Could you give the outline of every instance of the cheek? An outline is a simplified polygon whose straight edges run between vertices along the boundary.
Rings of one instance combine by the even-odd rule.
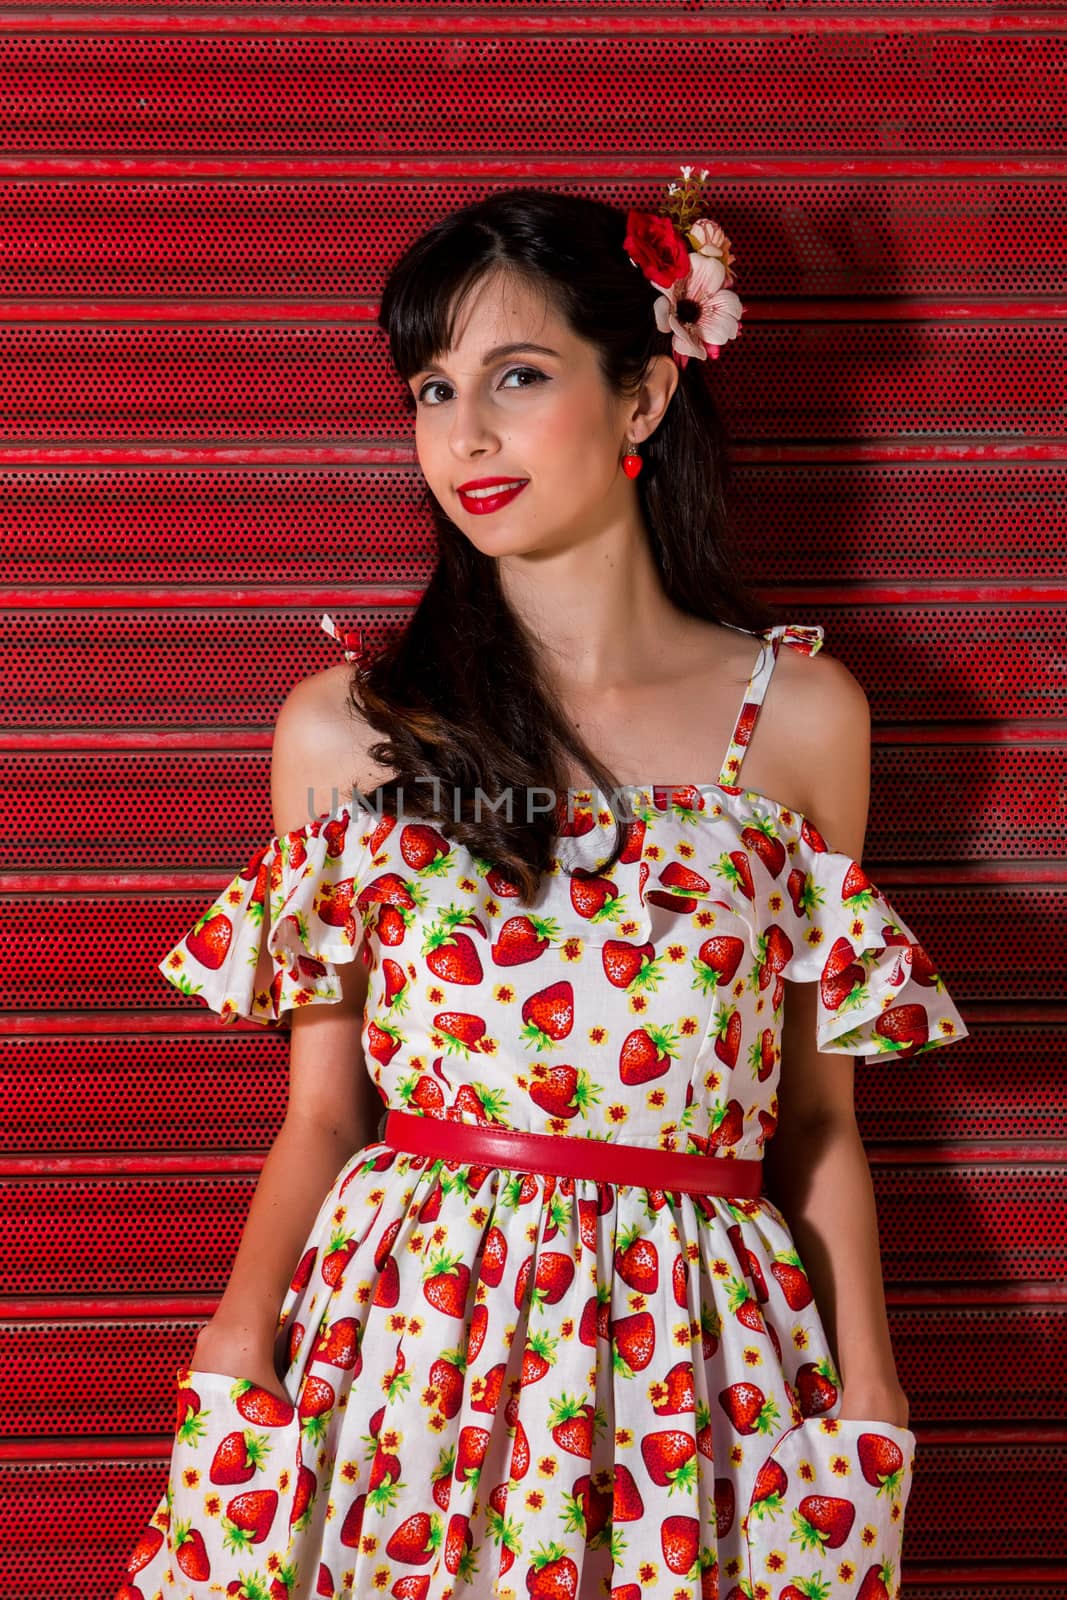
[[[453,511],[458,508],[458,501],[452,490],[453,481],[461,481],[470,473],[457,473],[457,461],[451,456],[445,438],[436,435],[436,431],[431,425],[421,427],[416,432],[414,443],[416,461],[428,487],[448,510]]]
[[[602,490],[615,469],[619,455],[613,435],[596,407],[578,395],[546,409],[527,430],[522,430],[522,447],[531,452],[529,464],[533,471],[539,459],[550,467],[553,474],[568,475],[573,482]]]

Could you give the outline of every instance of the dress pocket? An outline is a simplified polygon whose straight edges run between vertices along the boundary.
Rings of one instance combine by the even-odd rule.
[[[805,1593],[824,1595],[827,1600],[839,1593],[886,1596],[893,1600],[899,1595],[905,1509],[910,1493],[917,1440],[912,1429],[875,1419],[810,1417],[780,1435],[756,1474],[746,1518],[749,1576],[754,1600],[764,1600],[790,1581]]]
[[[175,1428],[167,1491],[171,1503],[167,1539],[174,1564],[191,1584],[203,1584],[205,1596],[214,1576],[232,1574],[237,1561],[266,1578],[265,1592],[269,1592],[269,1574],[287,1554],[292,1523],[300,1512],[295,1500],[300,1476],[298,1409],[248,1379],[182,1366],[177,1369]]]
[[[177,1391],[175,1413],[175,1441],[188,1441],[195,1449],[206,1435],[217,1433],[221,1418],[227,1425],[256,1430],[267,1430],[269,1439],[276,1431],[289,1428],[296,1418],[296,1408],[291,1401],[284,1401],[250,1379],[182,1365],[176,1371]]]

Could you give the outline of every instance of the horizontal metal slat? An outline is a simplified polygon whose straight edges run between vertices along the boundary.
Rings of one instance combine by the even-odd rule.
[[[0,1242],[11,1278],[25,1295],[46,1295],[55,1288],[57,1239],[62,1242],[65,1291],[74,1295],[115,1293],[135,1285],[141,1294],[216,1293],[226,1285],[256,1181],[252,1174],[193,1176],[0,1180]],[[911,1168],[875,1167],[872,1172],[878,1209],[883,1270],[887,1284],[1007,1283],[1013,1280],[1054,1281],[1067,1277],[1063,1220],[1067,1197],[1067,1163],[930,1166],[919,1160]],[[72,1227],[73,1217],[91,1219],[89,1226]]]

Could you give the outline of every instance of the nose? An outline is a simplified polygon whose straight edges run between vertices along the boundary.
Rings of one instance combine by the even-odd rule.
[[[474,399],[466,402],[459,400],[455,401],[449,431],[449,444],[454,457],[462,463],[493,452],[498,447],[498,441],[488,424],[483,410]]]

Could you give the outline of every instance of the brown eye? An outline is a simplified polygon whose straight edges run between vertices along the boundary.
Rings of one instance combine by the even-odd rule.
[[[531,367],[515,367],[508,370],[501,381],[502,385],[506,380],[514,375],[521,375],[533,378],[534,384],[548,381],[546,375]],[[440,388],[452,388],[445,380],[430,380],[418,391],[418,402],[427,405],[435,405],[439,402],[428,402],[424,398],[430,390]],[[533,387],[532,384],[523,383],[517,386],[521,388]]]

